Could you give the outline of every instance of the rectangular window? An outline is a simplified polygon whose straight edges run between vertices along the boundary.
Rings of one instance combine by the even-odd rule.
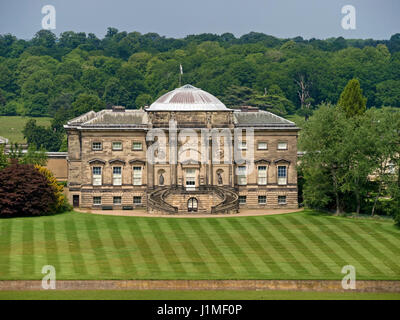
[[[93,205],[101,205],[101,197],[99,196],[94,196],[93,199]]]
[[[142,185],[142,167],[138,166],[140,167],[133,167],[133,185]]]
[[[123,149],[122,144],[122,142],[112,142],[112,150],[117,151],[119,151]]]
[[[247,183],[247,177],[246,170],[246,166],[239,166],[238,169],[238,176],[237,174],[238,180],[238,185],[246,185]]]
[[[103,150],[102,149],[102,143],[100,142],[93,142],[92,145],[92,150],[97,151]]]
[[[137,205],[143,204],[142,203],[142,197],[140,196],[134,196],[133,199],[133,203]]]
[[[118,186],[122,185],[122,168],[120,167],[113,167],[113,185]]]
[[[267,143],[265,142],[258,142],[258,150],[267,150]]]
[[[116,205],[120,205],[122,202],[122,197],[120,196],[114,196],[113,199],[113,204]]]
[[[287,167],[285,166],[278,166],[278,185],[286,185],[287,183]]]
[[[267,201],[266,196],[258,196],[258,204],[263,205],[267,203]]]
[[[285,205],[286,203],[286,196],[278,196],[278,204],[281,205]]]
[[[247,197],[245,196],[239,196],[238,198],[239,204],[246,204],[246,201]]]
[[[261,185],[266,185],[267,183],[267,167],[265,166],[258,166],[258,184]]]
[[[186,189],[189,190],[194,190],[195,188],[196,170],[194,169],[186,169]]]
[[[289,149],[287,147],[287,142],[279,142],[278,145],[278,150],[285,150]]]
[[[92,176],[92,180],[93,186],[98,186],[102,185],[102,168],[100,167],[93,167],[92,170],[93,175]]]
[[[247,150],[247,145],[246,141],[243,141],[239,143],[239,150]]]
[[[137,151],[142,150],[142,142],[133,142],[132,145],[132,150]]]

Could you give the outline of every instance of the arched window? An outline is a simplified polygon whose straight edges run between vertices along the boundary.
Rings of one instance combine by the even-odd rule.
[[[198,200],[196,198],[192,197],[193,198],[189,198],[188,203],[188,212],[197,212],[198,208]]]

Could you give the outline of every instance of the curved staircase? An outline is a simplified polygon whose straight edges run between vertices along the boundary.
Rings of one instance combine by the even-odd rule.
[[[184,188],[180,186],[173,187],[166,187],[158,188],[149,193],[147,201],[148,210],[153,213],[170,214],[176,214],[180,212],[184,213],[176,207],[170,204],[166,200],[166,198],[171,195],[189,195],[195,197],[201,194],[212,194],[220,200],[218,204],[211,207],[209,211],[204,213],[220,214],[237,213],[239,208],[238,196],[233,188],[216,186],[203,186],[193,191],[188,191]]]

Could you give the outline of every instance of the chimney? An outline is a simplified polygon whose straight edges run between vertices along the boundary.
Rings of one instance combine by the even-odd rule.
[[[258,107],[248,106],[242,106],[240,107],[241,111],[242,112],[258,112],[259,110],[259,108]]]
[[[123,106],[112,106],[112,111],[115,112],[125,112],[125,107]]]

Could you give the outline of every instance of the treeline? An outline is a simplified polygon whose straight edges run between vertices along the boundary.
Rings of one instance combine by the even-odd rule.
[[[336,211],[336,213],[349,212],[361,213],[373,215],[377,214],[390,215],[400,224],[400,109],[385,107],[380,109],[374,108],[366,109],[365,101],[357,80],[351,80],[341,95],[337,105],[323,104],[310,118],[304,125],[300,137],[299,148],[304,151],[304,156],[300,160],[299,172],[302,200],[305,205],[309,207]]]
[[[62,126],[67,120],[90,110],[98,110],[115,105],[123,105],[129,108],[139,108],[145,106],[164,93],[179,86],[179,65],[184,66],[182,84],[189,83],[214,94],[230,107],[241,105],[253,105],[280,115],[297,114],[309,117],[318,104],[325,102],[336,103],[342,90],[350,79],[359,78],[369,108],[383,106],[400,107],[400,34],[395,34],[388,40],[347,40],[341,37],[324,40],[296,38],[282,39],[260,33],[250,33],[238,38],[229,33],[219,35],[209,34],[191,35],[181,39],[166,38],[154,33],[120,32],[114,28],[109,28],[103,40],[92,34],[65,32],[58,37],[48,30],[41,30],[30,40],[18,39],[10,34],[0,35],[0,115],[50,116],[54,119],[48,134],[61,131],[56,144],[50,143],[52,152],[61,146]]]

